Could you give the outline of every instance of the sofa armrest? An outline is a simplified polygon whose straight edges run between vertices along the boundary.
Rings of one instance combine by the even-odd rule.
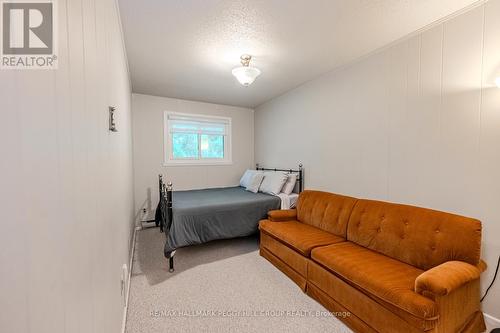
[[[420,294],[430,293],[437,296],[444,296],[449,294],[453,291],[470,282],[479,278],[481,273],[486,269],[486,264],[481,261],[479,265],[475,266],[461,261],[449,261],[426,271],[417,277],[415,281],[415,291]]]
[[[268,212],[268,216],[270,221],[278,222],[280,221],[284,221],[295,220],[297,216],[297,212],[296,209],[290,209],[286,210],[273,210]]]

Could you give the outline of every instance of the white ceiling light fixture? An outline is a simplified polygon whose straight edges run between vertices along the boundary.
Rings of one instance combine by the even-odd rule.
[[[239,82],[241,84],[246,87],[252,84],[255,80],[261,73],[259,69],[255,67],[250,67],[249,64],[251,59],[251,55],[244,54],[240,57],[242,66],[232,69],[232,73],[236,78]]]

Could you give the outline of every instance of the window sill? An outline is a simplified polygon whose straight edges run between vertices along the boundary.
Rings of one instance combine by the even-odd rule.
[[[231,161],[195,161],[197,162],[191,161],[169,161],[163,163],[163,166],[167,167],[184,166],[218,166],[231,165],[234,163]]]

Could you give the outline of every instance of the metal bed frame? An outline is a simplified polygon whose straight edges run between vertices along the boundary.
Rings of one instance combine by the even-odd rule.
[[[159,191],[161,219],[159,224],[160,232],[165,232],[167,237],[173,221],[173,186],[172,182],[164,183],[163,181],[163,177],[160,173],[159,178]],[[298,189],[298,193],[302,192],[304,188],[304,171],[303,164],[300,162],[298,169],[290,169],[268,168],[260,167],[258,163],[256,165],[256,170],[260,171],[264,171],[285,172],[290,174],[295,173],[299,176],[297,177]],[[174,272],[174,257],[176,250],[174,250],[163,254],[169,261],[169,272]],[[166,225],[163,225],[163,221],[166,221]]]

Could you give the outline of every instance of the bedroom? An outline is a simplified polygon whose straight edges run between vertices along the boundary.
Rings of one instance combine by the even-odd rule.
[[[500,328],[500,291],[495,277],[500,253],[500,189],[500,0],[338,1],[161,1],[103,0],[1,1],[0,125],[2,232],[0,332],[189,332],[193,331],[292,332],[482,332]],[[383,274],[394,271],[408,273],[401,280]],[[365,268],[370,278],[358,279]]]

